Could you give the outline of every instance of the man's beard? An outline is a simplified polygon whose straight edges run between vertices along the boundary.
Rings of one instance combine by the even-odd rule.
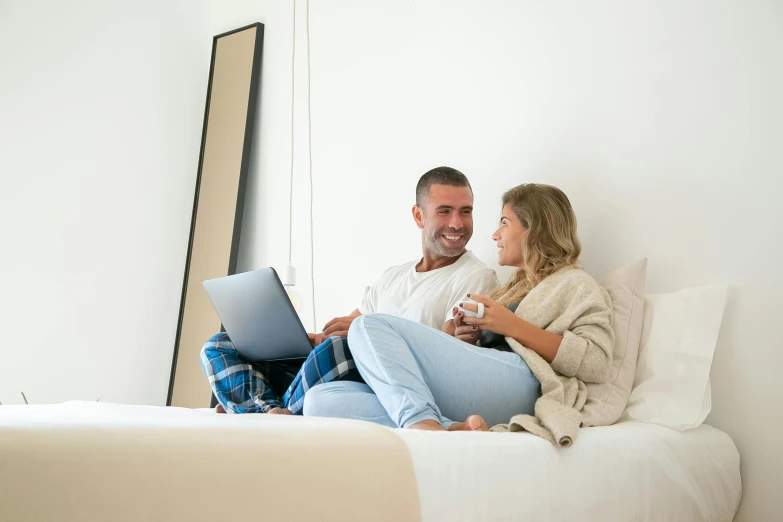
[[[454,229],[450,227],[444,227],[432,233],[425,235],[425,247],[427,251],[440,257],[450,258],[459,256],[464,252],[471,235],[466,229]],[[452,234],[450,233],[463,235],[463,246],[450,248],[444,245],[440,238],[444,235]]]

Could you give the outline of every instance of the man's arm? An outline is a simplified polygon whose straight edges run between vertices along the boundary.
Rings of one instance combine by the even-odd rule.
[[[472,345],[476,345],[481,335],[481,330],[480,328],[462,323],[462,315],[455,315],[454,319],[450,319],[445,322],[442,328],[443,332],[448,334]]]
[[[355,318],[361,315],[360,309],[356,309],[348,316],[335,318],[328,322],[323,328],[323,333],[324,339],[332,336],[347,337],[349,327]]]
[[[455,322],[453,319],[448,319],[444,324],[442,328],[442,331],[447,334],[454,337],[456,328]]]
[[[375,312],[377,305],[379,287],[388,276],[389,272],[395,268],[393,267],[384,272],[376,283],[372,286],[366,287],[364,296],[359,307],[348,316],[335,318],[328,322],[323,328],[322,334],[309,334],[312,343],[316,346],[320,344],[326,339],[333,336],[347,337],[349,328],[354,319],[358,317],[364,313],[369,314]]]
[[[452,290],[452,302],[449,309],[445,310],[445,315],[444,319],[446,322],[442,329],[446,333],[446,327],[449,321],[454,319],[454,309],[459,303],[468,299],[467,294],[472,293],[476,293],[480,295],[491,295],[500,285],[500,284],[494,271],[488,268],[483,270],[455,286]]]
[[[476,277],[471,277],[461,284],[456,290],[452,306],[455,307],[462,301],[467,300],[467,293],[478,293],[481,295],[490,295],[500,284],[494,271],[490,269],[485,269]],[[475,345],[480,335],[480,329],[475,330],[469,325],[465,325],[459,317],[455,317],[454,312],[454,307],[446,311],[445,318],[445,322],[442,328],[443,332],[456,337],[464,341]],[[480,292],[485,292],[485,294],[480,294]]]

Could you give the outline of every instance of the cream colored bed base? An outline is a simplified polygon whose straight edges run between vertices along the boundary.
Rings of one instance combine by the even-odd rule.
[[[263,415],[222,415],[187,409],[83,403],[69,403],[53,406],[0,406],[0,522],[47,521],[69,522],[146,521],[189,522],[229,520],[333,522],[361,521],[416,522],[420,520],[419,502],[412,462],[406,444],[391,430],[367,423],[311,418]]]

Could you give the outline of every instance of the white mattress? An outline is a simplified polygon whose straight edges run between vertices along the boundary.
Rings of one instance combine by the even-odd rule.
[[[423,520],[429,522],[444,521],[556,521],[561,520],[598,521],[731,521],[739,505],[741,494],[739,455],[733,442],[725,433],[706,425],[682,433],[662,426],[628,421],[613,426],[583,429],[571,449],[557,449],[548,442],[526,433],[439,433],[399,430],[411,451],[418,483]]]

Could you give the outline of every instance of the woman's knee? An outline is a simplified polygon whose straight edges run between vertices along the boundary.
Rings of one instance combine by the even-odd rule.
[[[335,402],[334,395],[330,388],[329,383],[325,383],[310,388],[305,395],[303,403],[303,414],[307,416],[328,417],[332,416]]]
[[[361,315],[353,320],[350,324],[347,337],[349,345],[353,344],[360,339],[362,330],[364,329],[364,324],[369,316]]]
[[[307,416],[330,417],[340,417],[344,415],[348,403],[352,402],[352,398],[362,394],[372,394],[372,391],[367,384],[351,381],[334,381],[317,385],[311,388],[306,392],[303,403],[303,414]]]
[[[412,324],[418,326],[422,326],[417,323],[401,318],[385,314],[371,314],[369,315],[357,317],[352,323],[349,329],[348,336],[348,343],[355,359],[360,359],[365,355],[372,353],[376,348],[374,341],[391,337],[400,337],[402,332],[408,326]]]
[[[381,330],[393,330],[392,320],[397,318],[383,314],[371,314],[360,316],[353,320],[348,333],[348,342],[352,350],[354,346],[366,346],[371,333]]]
[[[375,313],[370,315],[357,317],[352,323],[349,328],[348,337],[348,345],[354,361],[358,368],[366,364],[370,364],[374,357],[373,353],[375,349],[371,341],[370,332],[382,326],[382,320]]]

